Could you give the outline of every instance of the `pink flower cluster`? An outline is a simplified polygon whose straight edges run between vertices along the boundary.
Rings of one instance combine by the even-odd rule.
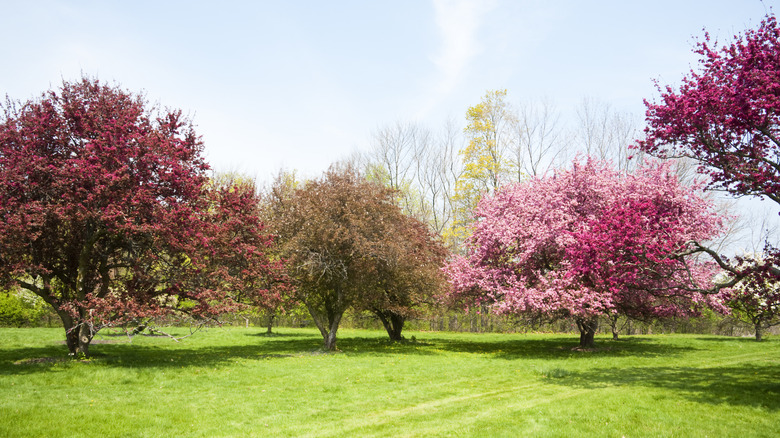
[[[721,221],[708,202],[699,196],[697,187],[684,187],[666,165],[650,165],[632,174],[620,173],[606,163],[588,159],[547,177],[535,178],[503,188],[494,195],[485,197],[475,211],[476,220],[468,243],[469,251],[467,257],[457,257],[445,268],[451,283],[448,301],[466,306],[489,304],[498,313],[541,313],[551,317],[564,316],[592,317],[603,314],[619,313],[637,317],[678,315],[694,312],[709,300],[695,290],[709,287],[714,268],[686,255],[690,242],[711,239],[721,231]]]

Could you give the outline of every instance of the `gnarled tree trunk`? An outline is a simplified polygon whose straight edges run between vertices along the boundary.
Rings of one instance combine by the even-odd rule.
[[[401,333],[405,322],[405,317],[391,310],[385,310],[373,309],[373,313],[379,318],[387,332],[391,341],[400,341],[404,339]]]
[[[596,331],[598,327],[598,318],[592,317],[594,318],[577,318],[576,321],[577,326],[580,332],[580,341],[579,348],[594,348],[594,338]]]
[[[336,351],[336,335],[343,312],[342,312],[337,315],[334,315],[330,322],[329,330],[325,333],[323,333],[324,339],[324,348],[330,351]]]
[[[58,311],[61,320],[66,334],[66,343],[68,347],[69,354],[77,358],[85,357],[89,357],[89,347],[94,334],[87,323],[78,324],[71,315],[63,311]]]
[[[330,351],[336,350],[336,336],[341,318],[346,309],[329,309],[324,312],[320,312],[312,306],[307,304],[310,313],[315,324],[320,331],[323,337],[323,348]]]

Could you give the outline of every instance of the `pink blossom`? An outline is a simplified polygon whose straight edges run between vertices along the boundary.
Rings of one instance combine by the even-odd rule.
[[[552,176],[532,179],[503,188],[494,195],[485,197],[475,211],[476,220],[468,244],[468,256],[455,258],[445,269],[450,279],[449,301],[463,305],[490,304],[496,312],[505,314],[542,313],[550,317],[569,316],[586,319],[615,312],[636,317],[683,315],[695,313],[707,300],[694,290],[708,287],[714,272],[713,267],[684,254],[689,248],[689,243],[713,238],[722,230],[721,221],[708,202],[699,195],[699,188],[682,186],[667,166],[652,163],[633,174],[620,173],[606,163],[588,159],[584,162],[575,161],[570,169],[558,171]]]

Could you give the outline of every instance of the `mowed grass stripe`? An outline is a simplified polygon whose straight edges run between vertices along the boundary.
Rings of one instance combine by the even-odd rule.
[[[393,429],[397,430],[414,424],[407,433],[401,433],[400,436],[432,436],[443,433],[448,434],[452,433],[459,434],[469,431],[476,433],[475,425],[485,420],[493,420],[497,417],[508,419],[513,414],[526,411],[544,404],[555,403],[561,400],[576,397],[588,391],[585,390],[571,390],[550,395],[544,395],[534,391],[540,389],[543,385],[527,385],[511,390],[493,391],[485,393],[478,393],[439,399],[397,410],[390,410],[368,415],[364,420],[346,430],[347,433],[354,433],[358,436],[385,436],[392,435]],[[337,436],[329,433],[320,436]]]

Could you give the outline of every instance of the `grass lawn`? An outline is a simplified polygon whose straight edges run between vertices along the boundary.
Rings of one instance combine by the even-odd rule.
[[[262,335],[263,328],[220,328],[200,333],[177,344],[168,338],[138,336],[129,344],[126,337],[101,333],[90,350],[94,357],[88,361],[39,360],[66,356],[62,329],[0,329],[0,437],[220,437],[314,436],[323,437],[382,436],[565,436],[634,437],[638,436],[713,437],[779,436],[780,432],[780,339],[772,337],[759,344],[751,339],[693,335],[632,336],[616,342],[604,337],[597,338],[597,351],[575,352],[576,335],[512,334],[467,334],[412,332],[417,341],[391,345],[382,331],[340,330],[339,353],[320,353],[321,336],[313,330],[280,328],[275,336]]]

